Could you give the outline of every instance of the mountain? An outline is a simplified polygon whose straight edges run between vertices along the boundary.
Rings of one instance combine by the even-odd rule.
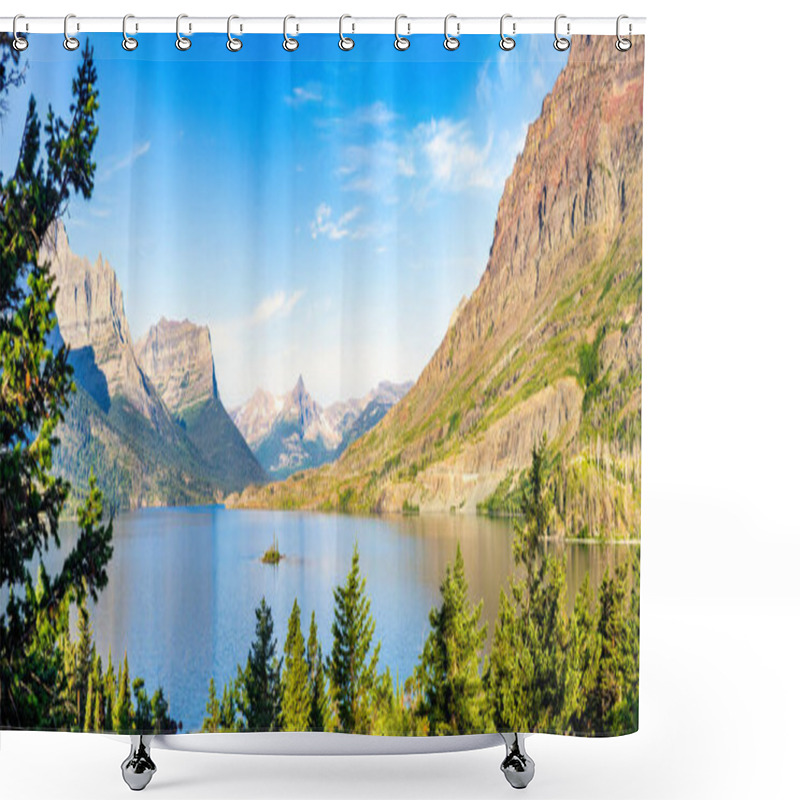
[[[618,53],[609,37],[575,37],[566,65],[529,130],[500,200],[488,264],[474,293],[456,310],[442,341],[411,391],[370,431],[353,442],[335,463],[227,499],[234,506],[331,508],[343,510],[509,510],[518,505],[520,488],[535,443],[546,433],[553,457],[554,501],[560,533],[578,536],[637,536],[640,527],[642,278],[641,242],[643,39],[637,37],[628,53]]]
[[[176,421],[184,429],[211,472],[217,485],[227,492],[242,488],[252,483],[264,483],[266,476],[237,428],[222,405],[218,393],[209,329],[186,320],[179,322],[162,319],[135,345],[135,357],[153,384]]]
[[[76,499],[80,499],[87,487],[92,468],[110,508],[203,503],[246,485],[243,481],[222,480],[216,464],[206,459],[164,402],[156,386],[139,364],[125,314],[122,293],[113,268],[100,256],[94,263],[72,252],[65,229],[59,222],[48,234],[40,255],[43,261],[49,261],[58,291],[55,307],[58,326],[55,339],[70,345],[69,363],[73,366],[77,390],[58,432],[60,443],[54,454],[54,469],[71,481]]]
[[[335,403],[327,408],[323,408],[309,395],[301,375],[290,394],[277,397],[259,388],[247,403],[233,411],[231,416],[263,467],[273,479],[281,479],[302,469],[317,466],[334,460],[348,444],[377,424],[387,412],[410,388],[411,383],[395,384],[385,381],[363,397]]]

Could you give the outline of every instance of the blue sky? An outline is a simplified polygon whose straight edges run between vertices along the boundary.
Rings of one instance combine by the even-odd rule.
[[[72,200],[65,222],[73,250],[94,260],[100,251],[119,275],[132,334],[136,339],[162,316],[210,326],[221,398],[229,408],[245,401],[258,385],[278,394],[290,389],[301,371],[311,393],[324,404],[365,392],[379,381],[415,379],[439,344],[458,301],[474,289],[486,265],[499,197],[525,135],[568,56],[553,49],[551,36],[520,36],[513,52],[500,51],[496,36],[468,36],[455,53],[444,50],[439,36],[413,36],[411,49],[398,53],[387,36],[357,36],[353,51],[340,52],[335,35],[305,35],[296,53],[284,53],[277,35],[250,36],[239,54],[226,51],[222,35],[195,35],[190,51],[178,52],[172,35],[144,35],[135,53],[123,51],[117,34],[93,35],[100,93],[96,186],[91,201]],[[10,94],[11,109],[2,123],[0,167],[7,174],[16,160],[27,97],[33,91],[43,115],[47,102],[66,114],[70,83],[80,55],[64,51],[60,35],[30,36],[26,85]]]

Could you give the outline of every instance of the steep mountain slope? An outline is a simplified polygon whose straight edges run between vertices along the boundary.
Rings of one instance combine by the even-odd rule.
[[[571,535],[636,535],[639,528],[641,397],[641,235],[643,39],[637,39],[629,52],[619,54],[608,37],[573,37],[569,60],[531,127],[500,201],[488,265],[476,290],[454,315],[445,337],[413,388],[374,429],[354,442],[335,464],[227,500],[231,505],[355,509],[397,511],[413,506],[425,511],[510,507],[534,443],[545,433],[554,452],[554,495],[559,529]]]
[[[86,489],[91,468],[110,506],[116,508],[206,502],[234,488],[242,488],[245,484],[220,483],[183,428],[176,423],[155,387],[137,362],[124,309],[122,294],[113,269],[100,256],[94,264],[72,252],[62,224],[50,230],[41,258],[50,262],[59,292],[55,303],[59,337],[71,347],[70,358],[78,391],[58,432],[61,442],[54,455],[55,468],[70,480],[77,500]]]
[[[218,392],[209,330],[185,320],[181,322],[162,319],[136,344],[135,353],[138,361],[178,423],[186,432],[208,467],[216,485],[227,492],[241,489],[252,483],[264,483],[266,476],[246,443],[221,403]]]
[[[411,383],[397,384],[385,381],[363,397],[335,403],[324,409],[309,395],[301,375],[294,389],[288,395],[277,397],[259,388],[247,403],[233,411],[231,416],[271,479],[282,479],[302,469],[317,466],[334,460],[350,443],[377,424],[387,412],[410,388]]]

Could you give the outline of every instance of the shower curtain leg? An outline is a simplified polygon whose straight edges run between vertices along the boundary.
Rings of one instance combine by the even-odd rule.
[[[147,786],[156,770],[156,766],[150,755],[150,746],[153,735],[131,735],[131,749],[129,755],[122,763],[121,767],[123,779],[132,790],[139,791]]]
[[[531,757],[526,753],[524,745],[524,733],[500,733],[506,746],[506,757],[501,764],[501,770],[512,787],[518,789],[525,789],[534,776],[535,765]]]

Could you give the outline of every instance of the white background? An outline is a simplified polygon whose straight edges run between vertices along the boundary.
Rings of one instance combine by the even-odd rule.
[[[795,120],[797,11],[782,7],[779,14],[761,4],[646,3],[570,2],[568,6],[512,1],[501,7],[487,0],[408,0],[395,4],[348,0],[346,5],[307,0],[281,4],[237,0],[235,7],[205,0],[182,4],[144,0],[128,7],[117,0],[85,0],[81,3],[22,0],[4,13],[161,16],[190,11],[197,15],[430,15],[491,16],[496,14],[614,16],[620,13],[648,17],[645,66],[644,376],[641,715],[638,735],[599,741],[537,735],[527,741],[538,768],[527,795],[542,798],[781,798],[798,796],[796,769],[800,721],[797,683],[800,618],[800,524],[798,520],[798,294],[800,261],[797,242],[800,181]],[[290,758],[188,754],[154,751],[159,771],[145,792],[162,798],[509,798],[511,791],[498,769],[503,748],[473,753],[406,757]],[[101,735],[3,732],[0,747],[0,794],[3,799],[129,797],[118,768],[128,747]]]

